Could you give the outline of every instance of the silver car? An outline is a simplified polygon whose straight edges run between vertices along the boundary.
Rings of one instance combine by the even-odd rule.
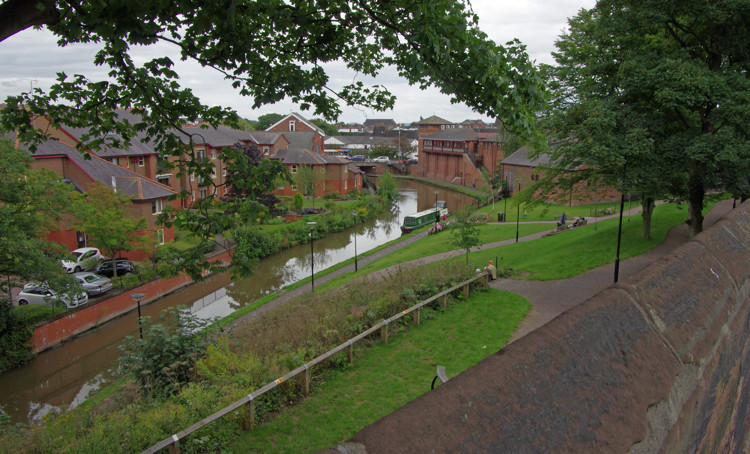
[[[81,286],[89,296],[99,295],[108,291],[113,287],[110,279],[91,272],[80,272],[74,273],[74,277],[80,282]]]
[[[17,296],[18,305],[35,304],[51,304],[57,301],[63,302],[67,308],[74,308],[88,302],[88,295],[83,291],[71,297],[69,294],[58,295],[44,284],[36,283],[29,283],[24,286]]]

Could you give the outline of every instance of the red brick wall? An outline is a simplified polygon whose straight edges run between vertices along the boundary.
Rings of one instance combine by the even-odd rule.
[[[137,308],[137,303],[133,300],[131,295],[135,293],[144,293],[145,297],[140,303],[144,305],[164,294],[190,283],[191,279],[183,274],[174,278],[163,280],[156,280],[138,287],[120,295],[116,295],[92,305],[87,305],[67,313],[52,321],[36,327],[30,341],[33,351],[37,353],[61,342],[71,337]],[[229,261],[230,257],[229,253],[224,253],[213,259],[225,263]]]

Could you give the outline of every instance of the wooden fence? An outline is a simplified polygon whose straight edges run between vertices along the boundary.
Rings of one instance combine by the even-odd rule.
[[[439,300],[443,309],[447,309],[447,296],[462,288],[464,297],[469,297],[470,284],[481,279],[484,287],[488,287],[488,275],[483,271],[470,279],[435,295],[407,309],[396,314],[312,360],[257,390],[185,429],[167,438],[145,450],[141,454],[152,454],[168,447],[170,454],[176,454],[180,452],[179,441],[205,426],[236,410],[244,412],[241,422],[242,429],[247,430],[253,427],[255,420],[255,414],[254,403],[255,399],[282,384],[298,376],[302,377],[302,388],[305,395],[310,393],[310,369],[336,354],[345,350],[348,356],[349,361],[353,363],[353,349],[355,343],[379,331],[383,343],[388,343],[388,325],[408,314],[413,313],[415,325],[419,325],[421,308]]]

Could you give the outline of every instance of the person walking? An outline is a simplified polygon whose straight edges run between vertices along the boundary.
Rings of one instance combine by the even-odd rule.
[[[561,226],[565,225],[567,218],[566,214],[567,213],[563,212],[560,218],[560,220],[557,225],[560,226]]]

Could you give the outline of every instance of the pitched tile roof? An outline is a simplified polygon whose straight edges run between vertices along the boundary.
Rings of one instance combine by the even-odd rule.
[[[91,159],[86,159],[83,154],[73,148],[56,141],[48,141],[41,144],[32,156],[38,159],[54,156],[64,156],[71,161],[93,180],[101,182],[131,196],[136,200],[150,200],[168,197],[175,193],[171,188],[118,166],[93,154],[89,155]],[[21,149],[27,148],[21,144]]]
[[[449,121],[433,115],[427,118],[411,124],[416,125],[438,125],[447,124],[451,125],[455,123]]]

